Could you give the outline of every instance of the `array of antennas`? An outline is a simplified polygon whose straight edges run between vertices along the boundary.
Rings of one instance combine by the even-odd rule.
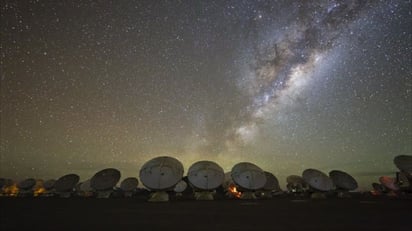
[[[198,200],[212,200],[221,195],[230,198],[252,199],[267,198],[284,193],[281,189],[278,180],[272,173],[264,171],[254,163],[242,162],[234,165],[230,172],[224,173],[223,169],[217,163],[210,161],[199,161],[191,165],[185,178],[183,164],[173,157],[161,156],[152,159],[145,163],[140,170],[139,175],[141,183],[149,190],[138,188],[139,182],[136,177],[127,177],[120,183],[120,187],[116,187],[121,177],[120,171],[113,168],[104,169],[96,173],[89,179],[79,183],[80,177],[75,174],[68,174],[56,179],[44,181],[31,178],[22,181],[17,184],[10,180],[0,178],[1,196],[57,196],[65,198],[76,196],[104,198],[115,197],[132,197],[140,193],[146,195],[149,201],[168,201],[171,194],[177,197],[189,194]],[[287,193],[295,195],[309,195],[313,198],[322,198],[329,194],[334,194],[343,197],[350,196],[349,192],[357,189],[358,183],[352,176],[345,172],[338,170],[330,171],[328,176],[320,170],[312,169],[305,169],[301,175],[292,175],[287,177]],[[412,156],[397,156],[394,160],[395,165],[401,170],[397,174],[397,178],[383,176],[379,178],[380,184],[373,183],[374,193],[382,193],[389,192],[394,193],[411,189],[412,169]]]
[[[374,195],[381,195],[396,196],[400,193],[412,193],[412,156],[408,155],[400,155],[395,157],[393,161],[395,165],[399,170],[394,177],[388,176],[382,176],[378,178],[379,183],[376,182],[372,183],[373,190],[370,192]]]

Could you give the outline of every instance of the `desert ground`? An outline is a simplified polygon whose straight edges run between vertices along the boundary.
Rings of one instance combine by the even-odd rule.
[[[115,198],[107,199],[85,198],[5,198],[0,198],[1,220],[0,218],[1,230],[246,230],[398,230],[412,230],[412,198],[365,197],[313,199],[284,196],[263,200],[220,199],[213,201],[197,201],[185,198],[173,198],[168,202],[154,203],[146,202],[144,198]]]

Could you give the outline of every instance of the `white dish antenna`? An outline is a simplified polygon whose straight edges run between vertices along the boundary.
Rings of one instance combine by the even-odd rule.
[[[252,190],[256,190],[260,189],[264,187],[266,183],[266,178],[265,174],[263,170],[257,166],[251,163],[247,162],[242,162],[237,164],[232,168],[231,172],[231,176],[235,184],[245,189]]]
[[[388,176],[382,176],[379,178],[379,182],[384,186],[389,189],[393,191],[397,191],[399,190],[399,186],[396,183],[396,179],[393,178]]]
[[[132,191],[136,189],[138,185],[138,179],[134,177],[128,177],[121,182],[120,187],[123,191],[127,192]]]
[[[181,180],[183,176],[184,170],[182,163],[176,159],[172,157],[165,156],[161,156],[150,160],[143,165],[140,171],[139,176],[141,181],[144,186],[152,190],[164,190],[171,189]]]
[[[333,183],[331,179],[324,173],[318,170],[314,169],[307,169],[303,171],[302,176],[306,183],[313,188],[320,191],[329,191],[334,188],[333,187]]]
[[[394,163],[399,170],[409,173],[412,173],[412,156],[410,155],[399,155],[394,158]]]
[[[278,180],[272,173],[265,171],[266,181],[265,185],[263,186],[263,190],[272,191],[281,191]]]
[[[174,192],[179,193],[181,193],[185,191],[187,187],[187,183],[183,180],[180,181],[176,184],[174,188]]]
[[[210,161],[198,161],[191,166],[188,171],[188,179],[190,183],[194,187],[198,189],[205,190],[212,190],[218,187],[224,182],[225,176],[223,169],[217,163]]]
[[[351,191],[351,190],[355,190],[358,186],[358,184],[357,182],[352,176],[345,172],[337,170],[334,170],[329,172],[329,176],[332,180],[335,186],[338,188]]]
[[[78,175],[74,174],[68,174],[61,177],[55,182],[54,187],[57,192],[65,192],[72,191],[73,189],[79,181],[80,177]]]
[[[112,189],[118,182],[121,176],[120,171],[116,169],[112,168],[108,168],[102,170],[98,172],[92,177],[90,182],[92,188],[98,191],[102,191]]]
[[[50,190],[54,188],[54,185],[56,181],[55,179],[50,179],[46,181],[45,181],[43,185],[43,186],[46,190]]]
[[[32,178],[30,178],[23,180],[18,183],[17,187],[22,190],[28,190],[32,189],[35,185],[36,184],[36,180]]]

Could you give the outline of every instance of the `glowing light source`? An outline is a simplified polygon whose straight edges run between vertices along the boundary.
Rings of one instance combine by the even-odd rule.
[[[237,198],[240,198],[242,194],[243,193],[239,192],[234,184],[231,184],[228,189],[230,194]]]
[[[33,192],[33,196],[34,196],[36,197],[41,195],[45,193],[46,191],[47,190],[43,187],[38,187],[40,188],[36,188]]]
[[[2,194],[0,195],[5,196],[14,197],[18,195],[19,191],[18,186],[17,188],[17,184],[11,184],[13,185],[3,187],[2,192]]]

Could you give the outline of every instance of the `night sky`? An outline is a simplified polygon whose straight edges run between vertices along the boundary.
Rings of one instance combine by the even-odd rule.
[[[286,177],[291,174],[300,175],[305,168],[318,168],[326,173],[336,168],[353,175],[365,189],[381,175],[394,176],[393,158],[397,155],[410,155],[412,151],[412,17],[410,0],[360,1],[240,1],[17,1],[1,0],[1,93],[0,176],[17,180],[31,177],[47,179],[56,178],[68,173],[78,173],[84,181],[103,168],[114,167],[122,171],[122,177],[137,176],[141,166],[149,159],[162,155],[177,157],[184,164],[186,173],[191,164],[200,160],[216,161],[228,172],[234,164],[243,161],[252,162],[279,177],[283,189]]]

